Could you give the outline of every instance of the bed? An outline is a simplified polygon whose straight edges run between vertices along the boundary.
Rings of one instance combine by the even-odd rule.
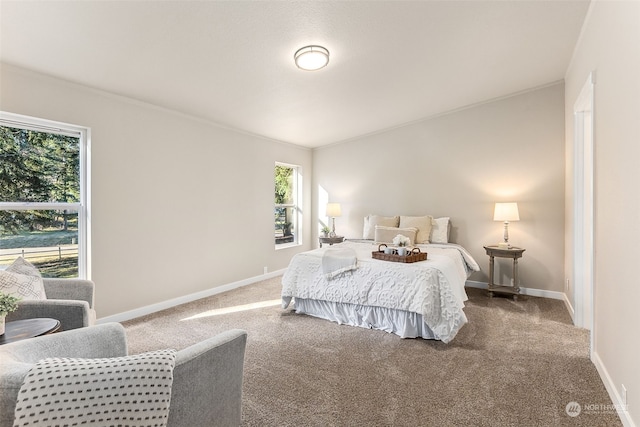
[[[297,313],[309,315],[343,324],[381,330],[396,334],[404,338],[415,338],[436,339],[448,344],[467,321],[463,308],[467,297],[464,287],[466,280],[473,271],[479,271],[478,265],[465,248],[454,243],[414,244],[413,246],[428,254],[427,260],[411,263],[391,262],[372,258],[372,252],[378,250],[379,245],[371,240],[350,240],[339,244],[296,254],[292,259],[282,278],[282,305],[285,309],[292,306]],[[327,260],[338,260],[333,272],[327,272]],[[353,265],[348,262],[341,267],[338,261],[349,258],[350,254],[357,260]]]

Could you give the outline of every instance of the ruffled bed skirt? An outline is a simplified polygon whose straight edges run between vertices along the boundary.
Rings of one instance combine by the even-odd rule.
[[[436,339],[434,334],[431,330],[423,321],[421,314],[393,309],[344,303],[338,303],[320,300],[314,300],[297,298],[293,301],[296,313],[305,314],[342,324],[380,330],[396,334],[403,338],[414,338],[421,337],[425,339]]]

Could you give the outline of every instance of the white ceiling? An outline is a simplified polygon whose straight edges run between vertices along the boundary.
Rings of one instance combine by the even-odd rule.
[[[0,61],[186,113],[253,134],[312,148],[375,132],[473,104],[561,80],[567,68],[589,5],[588,0],[434,1],[122,1],[0,1]],[[309,44],[319,44],[330,50],[330,63],[326,68],[313,72],[298,70],[292,60],[295,50]]]

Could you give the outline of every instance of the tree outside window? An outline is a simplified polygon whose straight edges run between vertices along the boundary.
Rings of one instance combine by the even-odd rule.
[[[3,113],[0,117],[0,268],[5,267],[18,257],[22,256],[37,266],[44,277],[86,277],[86,206],[84,194],[84,161],[87,131],[71,127],[64,129],[64,125],[53,127],[42,125],[44,121]]]
[[[279,245],[298,242],[298,232],[297,228],[298,218],[297,194],[298,166],[287,165],[276,162],[275,169],[275,206],[274,213],[275,235],[275,244]]]

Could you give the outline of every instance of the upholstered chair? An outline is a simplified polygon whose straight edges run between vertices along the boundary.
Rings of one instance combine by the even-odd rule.
[[[170,427],[238,426],[241,422],[241,408],[243,368],[247,334],[241,330],[230,330],[176,352],[167,423]],[[11,343],[0,346],[0,427],[12,427],[18,393],[29,372],[39,360],[52,357],[90,359],[123,357],[128,355],[125,329],[118,323],[106,323],[87,328],[77,329]],[[121,374],[108,372],[112,381],[123,381]],[[50,395],[55,393],[55,387],[47,390]]]
[[[7,315],[6,322],[24,319],[37,318],[53,318],[59,320],[63,331],[89,326],[95,323],[96,315],[94,307],[94,294],[95,286],[93,282],[89,280],[75,279],[43,278],[44,288],[47,298],[43,300],[25,300],[19,301],[19,309]]]

